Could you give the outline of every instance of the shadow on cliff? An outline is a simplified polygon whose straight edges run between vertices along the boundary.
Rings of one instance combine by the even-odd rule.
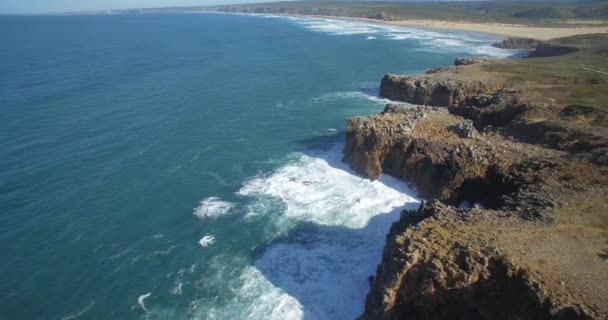
[[[404,209],[417,209],[420,203],[413,200],[399,207],[388,209],[370,218],[359,228],[343,226],[340,217],[334,217],[335,212],[323,212],[321,205],[316,215],[323,216],[322,223],[336,222],[332,225],[310,222],[301,222],[287,235],[256,249],[253,253],[256,268],[275,286],[297,300],[301,307],[304,320],[341,319],[354,319],[363,313],[365,298],[369,290],[370,279],[375,273],[377,266],[380,262],[386,237],[393,222],[399,219],[400,212]],[[318,152],[340,147],[344,137],[343,132],[299,141],[302,152],[311,156],[324,158],[330,166],[353,174],[341,160],[335,152]],[[381,201],[375,198],[356,199],[354,204],[344,203],[344,210],[350,210],[353,214],[353,220],[364,222],[371,213],[365,210],[368,201]],[[405,187],[404,182],[385,177],[377,182],[384,187],[404,192],[411,196],[415,193]],[[277,301],[277,312],[286,312],[291,311],[290,307],[281,308],[278,304],[286,301]]]

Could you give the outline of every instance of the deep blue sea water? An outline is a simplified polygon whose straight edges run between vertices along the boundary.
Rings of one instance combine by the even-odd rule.
[[[376,98],[379,81],[385,73],[413,73],[451,64],[456,56],[510,54],[488,46],[497,38],[478,34],[436,32],[321,19],[209,14],[166,14],[160,15],[44,16],[0,16],[0,301],[0,319],[352,319],[361,313],[370,275],[374,274],[388,229],[403,207],[417,207],[418,199],[404,184],[387,177],[373,183],[355,176],[340,161],[346,118],[380,112],[387,101]]]

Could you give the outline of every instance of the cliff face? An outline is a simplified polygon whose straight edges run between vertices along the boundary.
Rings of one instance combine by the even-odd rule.
[[[387,99],[406,101],[413,104],[439,106],[463,105],[469,103],[468,98],[475,95],[493,93],[499,86],[499,84],[475,79],[469,79],[449,80],[443,77],[443,72],[439,73],[411,76],[387,75],[382,79],[380,89],[380,96]]]
[[[360,319],[547,319],[602,319],[602,316],[573,301],[562,288],[553,289],[530,268],[512,256],[510,252],[499,247],[491,234],[480,241],[480,229],[489,233],[498,230],[506,233],[504,226],[517,227],[518,221],[503,218],[504,213],[477,209],[460,210],[435,202],[421,206],[419,211],[403,211],[401,220],[392,227],[383,254],[383,259],[366,302],[366,310]]]
[[[365,177],[375,179],[384,172],[411,182],[423,197],[436,197],[440,200],[455,204],[467,199],[467,190],[463,186],[487,175],[490,170],[490,165],[501,166],[501,161],[495,156],[499,153],[512,152],[511,146],[504,144],[500,150],[490,139],[478,140],[476,129],[471,126],[467,129],[467,120],[452,115],[444,108],[419,107],[410,110],[400,109],[389,105],[383,114],[369,117],[359,117],[350,119],[346,131],[347,135],[343,159],[350,164],[352,168]],[[490,189],[486,195],[477,195],[490,197]],[[472,138],[459,138],[463,136]],[[498,167],[491,169],[497,171]]]
[[[480,67],[498,60],[493,58],[478,58],[461,58],[454,61],[454,67],[440,68],[429,70],[426,74],[407,76],[389,74],[384,76],[380,85],[380,96],[387,99],[403,101],[413,104],[447,107],[453,106],[479,105],[479,97],[489,96],[505,86],[504,80],[494,77],[490,77],[482,71]]]
[[[562,151],[506,139],[499,133],[474,128],[472,121],[450,113],[446,108],[428,107],[404,108],[389,104],[381,115],[349,119],[343,159],[361,175],[373,179],[384,173],[399,177],[413,184],[421,195],[438,200],[422,205],[419,211],[404,211],[400,220],[391,228],[380,264],[368,295],[363,319],[545,319],[599,319],[608,316],[608,307],[602,297],[608,294],[608,265],[591,252],[601,251],[605,245],[605,236],[597,237],[597,233],[581,234],[577,230],[593,223],[593,219],[608,221],[608,213],[605,209],[608,194],[604,187],[608,181],[602,170],[584,157],[566,158]],[[580,201],[584,201],[587,212],[572,214]],[[479,208],[455,209],[462,202],[478,204]],[[578,268],[588,270],[585,274],[577,272]]]
[[[608,249],[608,200],[608,173],[603,166],[608,162],[608,132],[603,128],[586,125],[606,116],[601,111],[582,106],[538,106],[525,102],[520,92],[497,80],[484,80],[475,61],[464,66],[440,69],[418,76],[384,76],[380,95],[391,99],[433,105],[410,108],[388,105],[382,114],[350,119],[347,126],[344,159],[357,173],[374,180],[384,172],[410,182],[423,197],[437,199],[422,206],[419,211],[404,211],[389,233],[381,262],[367,298],[363,319],[608,319],[608,265],[602,252]],[[474,208],[456,209],[460,203],[476,204]]]
[[[546,57],[563,55],[579,51],[578,48],[571,46],[566,46],[549,42],[545,42],[533,39],[512,37],[508,37],[500,43],[493,44],[494,47],[505,49],[531,50],[530,55],[536,57]]]

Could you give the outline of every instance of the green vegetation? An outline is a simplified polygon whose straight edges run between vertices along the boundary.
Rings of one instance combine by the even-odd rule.
[[[419,19],[456,20],[460,21],[516,23],[532,25],[561,23],[567,20],[599,20],[608,19],[608,1],[594,2],[585,3],[520,1],[465,1],[435,2],[359,2],[295,1],[293,2],[284,2],[213,6],[198,8],[204,10],[230,12],[317,15],[360,17],[386,20]]]
[[[527,99],[532,102],[540,105],[547,104],[580,104],[603,110],[608,112],[608,34],[591,34],[555,39],[550,41],[550,44],[578,47],[581,51],[560,56],[537,58],[527,58],[511,62],[491,64],[484,67],[485,71],[505,77],[509,83],[525,92]],[[601,117],[596,124],[608,127],[608,119]]]

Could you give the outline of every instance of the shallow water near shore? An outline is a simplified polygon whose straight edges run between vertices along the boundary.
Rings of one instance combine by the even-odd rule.
[[[418,73],[434,67],[450,65],[455,57],[478,55],[506,56],[513,53],[488,46],[499,38],[477,34],[436,32],[329,19],[215,14],[140,15],[0,17],[0,216],[0,248],[4,261],[0,268],[2,318],[18,319],[349,319],[361,314],[370,276],[379,262],[386,233],[402,208],[417,208],[419,199],[404,183],[388,177],[372,182],[356,176],[341,161],[346,118],[380,112],[387,100],[376,98],[380,78],[387,73]]]

